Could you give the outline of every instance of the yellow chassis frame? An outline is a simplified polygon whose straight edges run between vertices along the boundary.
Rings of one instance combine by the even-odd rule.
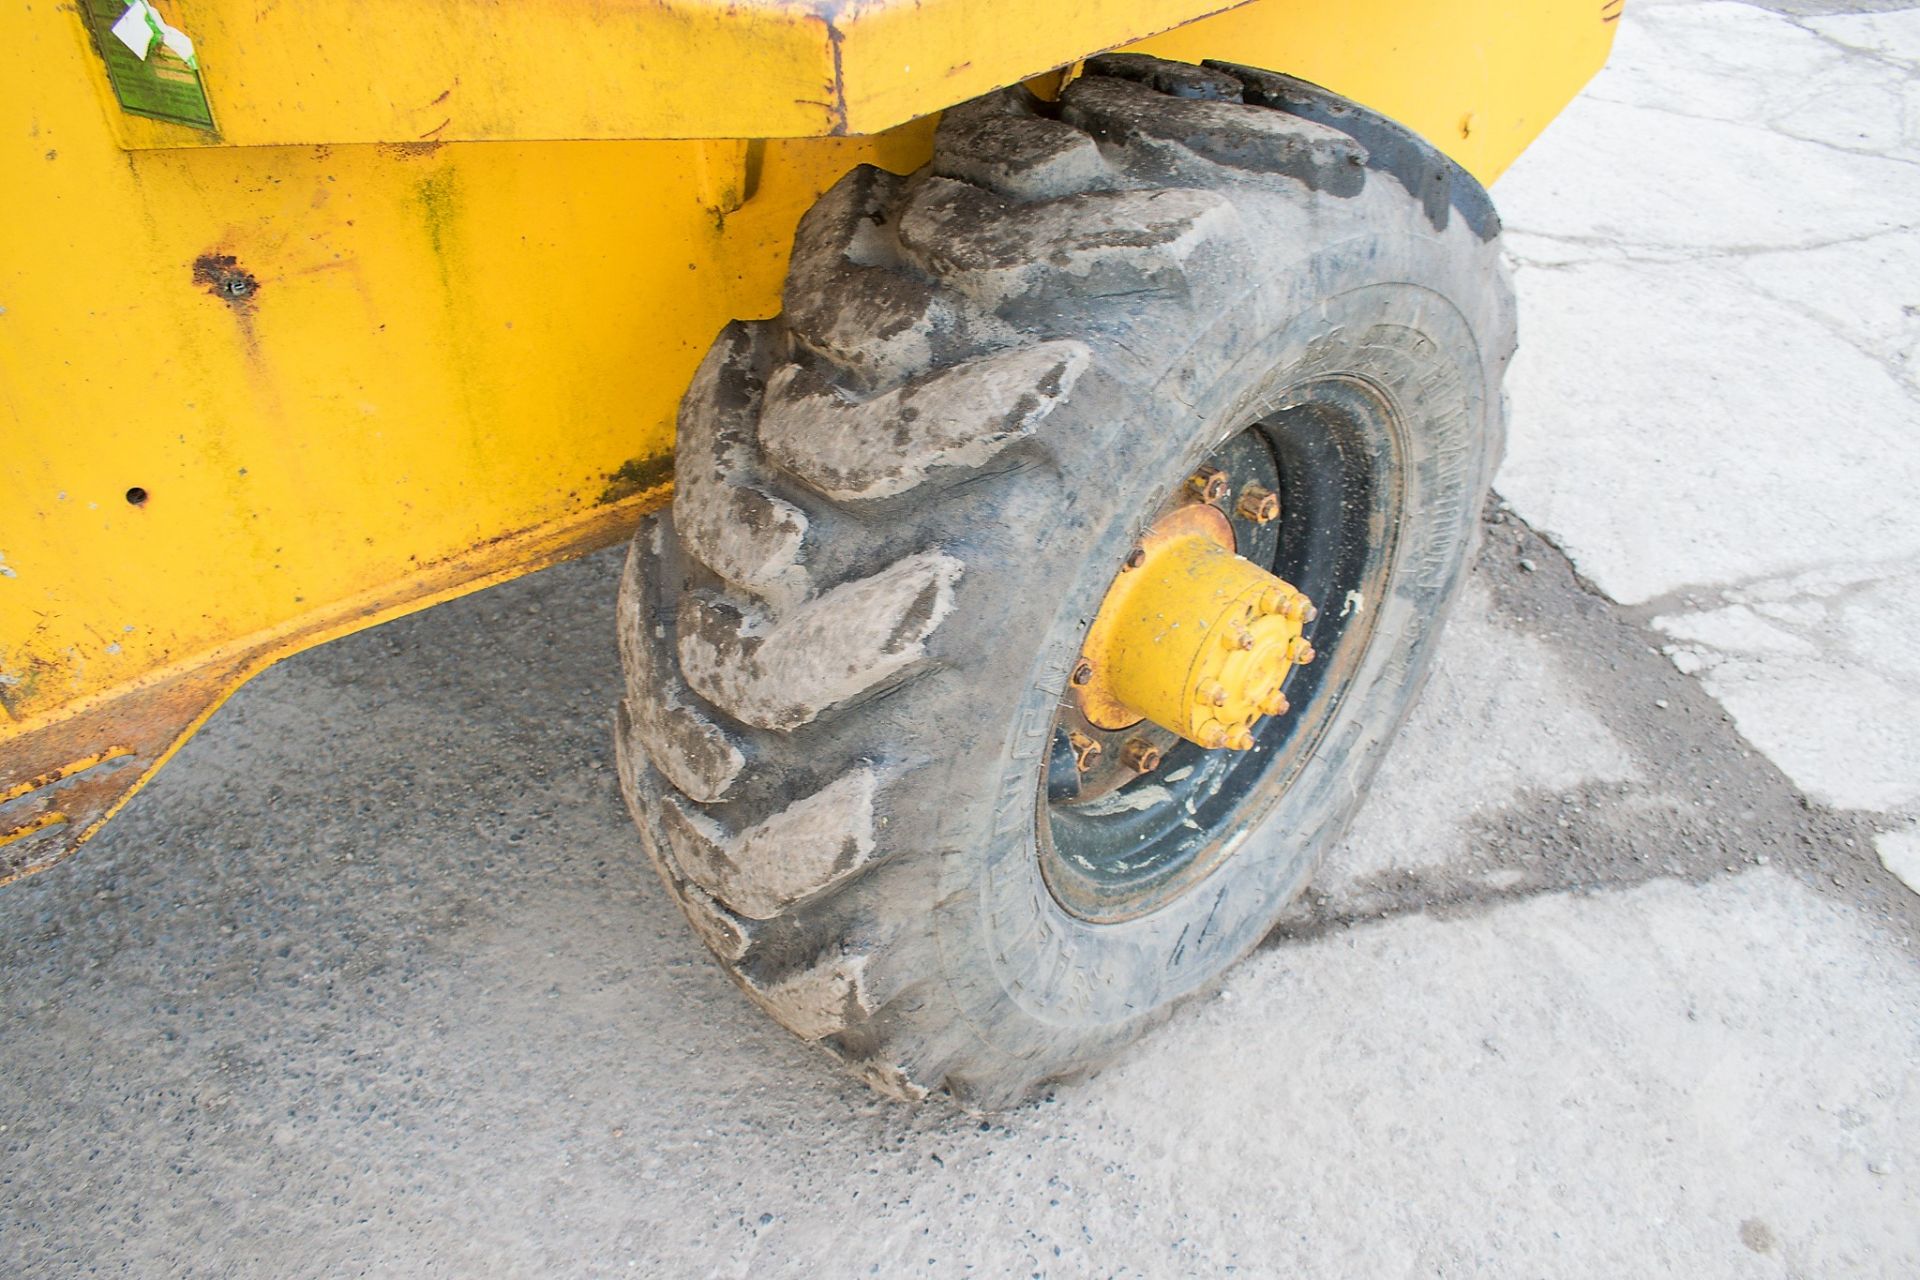
[[[408,5],[339,0],[259,7],[222,0],[155,0],[167,20],[192,36],[215,131],[138,118],[119,109],[94,36],[71,5],[12,5],[0,17],[15,73],[0,84],[0,191],[6,192],[0,284],[0,883],[51,863],[89,835],[251,674],[299,649],[618,540],[669,492],[674,408],[697,360],[725,320],[774,315],[794,223],[821,191],[858,162],[909,172],[928,157],[934,113],[954,103],[1118,46],[1189,60],[1218,56],[1308,77],[1411,124],[1485,181],[1493,180],[1604,61],[1621,0],[1258,0],[1220,13],[1218,0],[774,0],[726,5],[705,0],[426,0]]]

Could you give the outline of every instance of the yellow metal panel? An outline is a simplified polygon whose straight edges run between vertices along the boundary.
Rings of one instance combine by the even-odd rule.
[[[164,14],[193,38],[219,134],[128,116],[119,119],[119,138],[129,148],[377,142],[815,136],[837,132],[835,40],[823,5],[777,0],[732,5],[691,0],[407,0],[315,0],[269,5],[219,0],[157,0]]]
[[[1281,57],[1280,67],[1333,86],[1382,85],[1376,67],[1403,67],[1383,108],[1436,136],[1457,134],[1465,115],[1492,112],[1483,129],[1497,140],[1520,115],[1541,122],[1605,53],[1600,0],[1262,0],[1218,21],[1193,21],[1234,7],[1219,0],[1071,0],[1035,6],[1027,0],[763,0],[748,4],[697,0],[522,0],[501,4],[472,0],[314,0],[266,6],[223,0],[161,0],[168,17],[194,37],[219,134],[114,113],[119,139],[129,148],[435,141],[825,136],[881,132],[992,89],[1187,23],[1181,33],[1149,46],[1170,56]],[[1474,82],[1474,104],[1456,118],[1432,119],[1433,90]]]
[[[121,142],[131,148],[418,141],[830,136],[881,132],[974,95],[1226,7],[1220,0],[1077,0],[1035,7],[1026,0],[761,0],[743,4],[710,0],[413,0],[314,0],[266,6],[223,0],[159,0],[163,12],[194,39],[220,134],[129,117],[119,120]]]
[[[1490,185],[1606,61],[1623,0],[1445,0],[1439,3],[1387,0],[1265,0],[1133,45],[1131,50],[1179,60],[1219,59],[1285,72],[1340,92],[1415,129],[1484,182]]]
[[[1234,7],[1223,0],[1080,0],[1035,4],[1028,0],[886,0],[846,6],[835,20],[841,34],[839,92],[847,132],[870,133],[1133,41]]]
[[[7,413],[7,464],[1,476],[0,706],[17,722],[52,714],[81,697],[292,619],[496,538],[583,510],[639,482],[664,480],[675,400],[713,333],[733,316],[772,313],[794,219],[850,163],[893,156],[910,168],[925,155],[929,125],[887,138],[776,145],[752,209],[721,218],[710,205],[746,149],[686,142],[182,150],[123,154],[105,133],[78,46],[40,23],[10,45],[43,68],[26,130],[7,139],[8,245],[0,270],[0,377]]]

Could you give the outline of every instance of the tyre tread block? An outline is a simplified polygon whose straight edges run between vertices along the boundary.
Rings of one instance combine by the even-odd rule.
[[[765,326],[735,323],[724,329],[694,376],[679,416],[675,464],[674,527],[686,551],[723,578],[758,593],[799,599],[809,592],[807,574],[798,562],[810,521],[800,507],[768,492],[759,478],[755,438],[769,357]]]
[[[656,767],[684,794],[704,802],[721,800],[747,765],[747,753],[740,738],[695,706],[692,695],[680,679],[679,670],[664,633],[664,625],[645,604],[647,592],[637,555],[628,558],[616,603],[619,642],[626,678],[625,712],[631,721],[633,737]],[[635,541],[658,536],[659,517],[649,517]]]
[[[789,731],[817,719],[822,713],[920,665],[927,657],[925,642],[954,609],[954,585],[965,568],[959,560],[936,550],[905,557],[872,576],[844,583],[781,615],[705,592],[684,595],[678,626],[680,667],[689,685],[701,696],[743,722],[768,730]]]
[[[875,854],[875,799],[880,775],[872,768],[860,768],[795,801],[755,825],[738,832],[729,831],[722,821],[699,807],[667,796],[663,813],[669,841],[685,876],[736,914],[763,921],[856,875]]]
[[[1208,66],[1234,75],[1244,83],[1248,102],[1344,133],[1366,148],[1368,169],[1390,176],[1421,204],[1434,231],[1445,231],[1452,212],[1458,212],[1481,242],[1491,241],[1500,234],[1501,223],[1489,193],[1465,169],[1412,130],[1388,118],[1363,110],[1325,89],[1298,78],[1224,62],[1208,62]]]
[[[1020,302],[1059,295],[1082,298],[1145,294],[1183,294],[1188,286],[1182,269],[1203,247],[1238,234],[1239,217],[1231,201],[1221,193],[1190,188],[1090,192],[1037,204],[1016,205],[978,187],[948,179],[930,178],[915,191],[901,217],[900,240],[910,254],[981,304],[1006,314]]]
[[[622,795],[657,874],[701,942],[728,966],[739,964],[756,942],[755,924],[729,912],[703,890],[688,881],[678,867],[658,820],[671,794],[671,786],[651,766],[634,733],[624,702],[616,710],[615,739],[616,763]]]
[[[1024,88],[989,95],[946,111],[937,129],[931,174],[972,184],[1015,200],[1036,201],[1111,186],[1115,179],[1094,138],[1075,126],[1037,114]]]
[[[743,979],[749,995],[779,1022],[803,1040],[813,1042],[835,1034],[865,1019],[874,1011],[865,987],[866,954],[832,954],[809,967],[765,983],[749,977]]]
[[[1242,84],[1239,78],[1212,64],[1198,65],[1161,59],[1147,54],[1100,54],[1086,60],[1081,80],[1109,79],[1138,83],[1168,97],[1238,103],[1242,100]]]
[[[1166,97],[1139,83],[1108,79],[1074,81],[1062,96],[1063,115],[1096,136],[1124,146],[1158,152],[1169,168],[1180,171],[1182,157],[1191,157],[1244,174],[1290,178],[1315,191],[1343,198],[1359,195],[1365,182],[1366,149],[1345,133],[1312,120],[1234,102]]]
[[[942,369],[867,400],[857,401],[816,373],[796,364],[784,367],[770,380],[760,435],[769,457],[820,493],[842,502],[893,497],[916,488],[935,470],[979,467],[1014,441],[1031,434],[1070,390],[1091,359],[1091,351],[1080,342],[1056,341],[1005,351]]]

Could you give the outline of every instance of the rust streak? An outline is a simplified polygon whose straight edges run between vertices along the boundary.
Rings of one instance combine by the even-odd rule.
[[[73,776],[102,763],[132,755],[131,748],[116,746],[107,748],[25,780],[0,792],[0,806]]]
[[[0,831],[0,847],[68,822],[67,815],[57,810],[53,810],[39,815],[20,826],[9,830]]]
[[[193,261],[192,280],[239,312],[252,310],[260,286],[258,278],[241,266],[232,254],[204,253]]]

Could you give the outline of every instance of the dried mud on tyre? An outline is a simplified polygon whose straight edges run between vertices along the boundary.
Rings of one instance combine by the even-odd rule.
[[[702,939],[756,1004],[890,1094],[917,1098],[944,1087],[970,1107],[1007,1106],[1043,1082],[1096,1065],[1254,946],[1348,820],[1420,683],[1434,634],[1459,583],[1500,441],[1500,377],[1513,346],[1511,308],[1491,205],[1473,179],[1408,131],[1311,85],[1261,71],[1117,56],[1095,59],[1054,105],[1008,90],[947,112],[929,166],[908,178],[861,167],[828,191],[800,225],[781,318],[728,326],[682,402],[672,518],[651,518],[634,539],[618,619],[628,689],[616,720],[622,784],[657,870]],[[1134,914],[1103,918],[1098,883],[1078,898],[1042,865],[1060,851],[1042,782],[1066,678],[1106,587],[1157,508],[1195,466],[1248,431],[1259,432],[1299,510],[1327,516],[1282,535],[1352,569],[1326,578],[1327,663],[1283,742],[1181,846],[1183,860]]]

